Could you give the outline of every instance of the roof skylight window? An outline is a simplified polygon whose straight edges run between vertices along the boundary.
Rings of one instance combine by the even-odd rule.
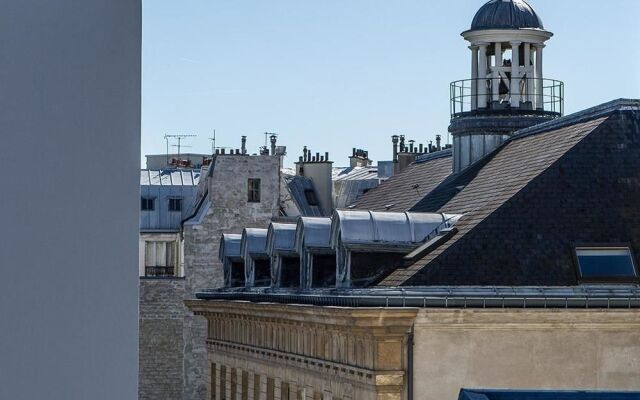
[[[638,274],[633,261],[631,250],[627,247],[580,247],[576,249],[576,256],[580,278],[587,281],[621,281],[625,282],[638,280]]]

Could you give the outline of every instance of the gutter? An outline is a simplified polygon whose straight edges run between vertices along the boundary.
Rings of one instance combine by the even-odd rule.
[[[195,217],[197,215],[208,196],[208,189],[206,189],[203,195],[199,201],[198,202],[192,214],[187,217],[181,221],[180,226],[180,230],[181,234],[183,233],[184,229],[184,224]]]
[[[454,290],[448,294],[419,293],[413,292],[401,293],[397,290],[379,291],[375,294],[367,293],[349,293],[349,290],[336,293],[324,292],[296,292],[283,290],[267,292],[266,288],[260,291],[243,289],[235,290],[211,290],[196,293],[196,299],[207,300],[241,301],[290,304],[357,308],[361,307],[402,308],[406,307],[427,308],[517,308],[538,309],[542,308],[565,309],[640,309],[640,291],[638,287],[618,293],[597,294],[593,293],[581,293],[517,294],[484,293],[470,294],[458,293]]]

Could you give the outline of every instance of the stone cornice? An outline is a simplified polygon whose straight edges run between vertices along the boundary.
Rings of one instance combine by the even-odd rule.
[[[352,328],[380,328],[389,333],[393,331],[406,332],[410,329],[418,312],[417,308],[390,309],[380,308],[321,307],[317,306],[267,303],[255,303],[240,301],[206,300],[186,300],[185,304],[194,314],[203,316],[219,314],[242,317],[250,317],[251,319],[290,323],[332,325]]]
[[[537,29],[520,29],[516,30],[494,29],[488,30],[466,31],[461,34],[465,39],[473,44],[484,42],[492,43],[497,42],[504,42],[519,41],[533,43],[543,43],[551,38],[554,35],[548,31]]]
[[[443,310],[426,309],[421,311],[416,319],[416,327],[438,330],[519,330],[575,329],[588,330],[605,330],[635,327],[640,329],[640,309],[604,309],[594,310],[572,309],[526,309],[487,309]]]

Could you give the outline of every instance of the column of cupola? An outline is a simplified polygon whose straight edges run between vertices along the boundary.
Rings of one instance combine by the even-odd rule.
[[[539,109],[543,109],[542,50],[545,44],[516,41],[509,41],[509,45],[512,53],[510,65],[504,63],[504,43],[500,42],[486,43],[473,43],[469,48],[471,52],[471,69],[470,104],[472,110],[488,108],[490,102],[510,101],[511,107],[518,108],[522,103],[527,102]],[[507,79],[507,72],[510,77],[508,81],[503,83],[508,86],[508,94],[507,98],[501,98],[500,89],[500,82]],[[490,54],[493,53],[493,61]]]

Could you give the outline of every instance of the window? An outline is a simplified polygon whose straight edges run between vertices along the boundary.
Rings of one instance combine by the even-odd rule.
[[[145,241],[145,276],[165,277],[170,276],[174,276],[176,271],[177,255],[177,242],[157,241]]]
[[[170,198],[169,201],[169,207],[168,205],[169,211],[178,211],[178,212],[182,210],[182,199],[180,198]]]
[[[233,368],[231,368],[231,374],[230,379],[231,377],[230,384],[230,400],[240,400],[236,398],[237,392],[237,383],[238,385],[237,378],[237,369]]]
[[[254,377],[254,381],[253,396],[254,400],[260,398],[261,389],[260,386],[260,380],[261,378],[259,374],[255,374]]]
[[[253,178],[248,180],[248,202],[260,202],[260,179],[257,179]]]
[[[154,198],[150,198],[142,197],[141,200],[141,210],[144,211],[153,211],[154,209]]]
[[[312,189],[304,189],[304,194],[308,204],[311,206],[318,206],[319,204],[315,191]]]
[[[211,367],[210,375],[211,383],[211,400],[216,400],[216,364],[212,362]]]
[[[227,384],[226,377],[226,366],[222,365],[221,367],[220,365],[220,400],[227,400],[226,391],[226,382]]]
[[[274,400],[275,398],[275,380],[272,378],[267,378],[267,391],[266,396],[267,400]]]
[[[628,247],[593,247],[591,248],[576,248],[576,255],[580,277],[584,280],[637,281],[637,273],[633,261],[631,252]]]

